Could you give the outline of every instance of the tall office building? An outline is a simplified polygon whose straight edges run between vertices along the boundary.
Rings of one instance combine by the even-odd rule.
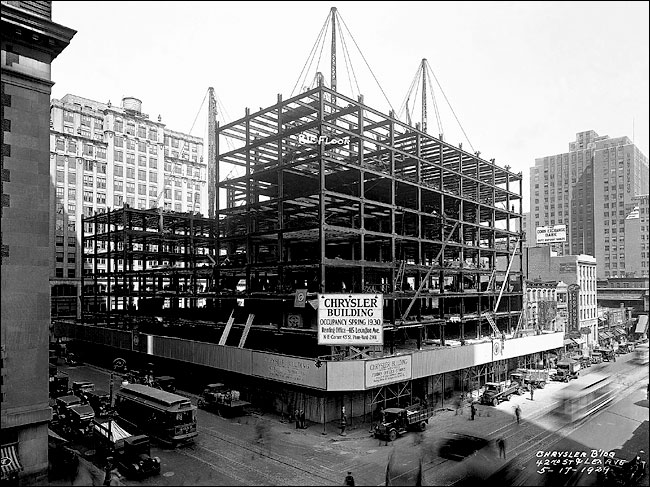
[[[51,87],[51,63],[69,44],[76,31],[52,22],[51,1],[1,1],[2,54],[1,109],[2,126],[1,177],[2,204],[1,209],[1,374],[0,385],[2,484],[16,476],[19,484],[29,485],[46,478],[48,465],[48,423],[51,417],[48,388],[48,332],[50,323],[48,274],[49,248],[48,244],[49,196],[52,190],[49,175],[49,110]]]
[[[82,217],[124,206],[139,209],[161,207],[168,211],[200,213],[207,214],[207,162],[203,158],[203,139],[167,129],[160,115],[153,121],[142,110],[142,102],[136,98],[124,98],[120,106],[94,101],[74,95],[66,95],[60,100],[51,100],[50,158],[50,175],[56,186],[50,202],[51,218],[50,227],[52,247],[51,253],[52,316],[76,316],[82,265]],[[97,272],[107,272],[106,261],[99,260]],[[143,263],[136,261],[134,271]]]
[[[648,194],[648,159],[627,137],[609,138],[591,130],[576,134],[576,141],[569,143],[569,152],[535,159],[535,164],[530,170],[530,228],[561,224],[567,224],[567,241],[563,244],[554,244],[553,248],[560,255],[583,254],[595,256],[598,263],[598,277],[623,277],[629,273],[625,257],[625,219],[638,205],[637,195]],[[535,240],[533,236],[528,241],[529,246],[535,246]]]

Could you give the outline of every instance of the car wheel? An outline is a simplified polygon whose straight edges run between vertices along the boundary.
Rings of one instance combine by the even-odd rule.
[[[495,398],[494,398],[491,403],[493,407],[494,406],[496,407],[498,404],[498,400]]]
[[[389,440],[392,441],[396,440],[397,436],[397,431],[394,429],[392,429],[389,433]]]
[[[511,399],[511,395],[507,395],[505,398],[506,401],[509,401]]]
[[[546,384],[543,380],[542,382],[539,383],[539,387],[540,389],[544,389],[544,388]]]
[[[423,432],[424,431],[426,430],[426,426],[427,426],[425,421],[421,421],[419,425],[419,431]]]

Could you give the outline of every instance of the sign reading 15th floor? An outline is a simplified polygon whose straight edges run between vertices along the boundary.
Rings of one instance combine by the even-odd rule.
[[[353,345],[360,346],[383,345],[383,295],[379,294],[318,294],[318,345],[327,345],[346,346]]]

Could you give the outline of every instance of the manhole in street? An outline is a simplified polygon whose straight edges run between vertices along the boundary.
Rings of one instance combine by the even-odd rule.
[[[166,472],[162,474],[165,477],[170,477],[174,475],[174,472],[173,472],[169,471],[171,472]]]

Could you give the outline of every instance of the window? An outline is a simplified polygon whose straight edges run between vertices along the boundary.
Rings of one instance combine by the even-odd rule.
[[[135,192],[135,183],[133,182],[127,182],[126,185],[126,190],[128,194],[134,194]]]
[[[123,132],[123,121],[120,119],[115,119],[114,125],[116,133],[117,132]]]
[[[102,204],[103,206],[106,202],[106,194],[104,193],[97,193],[97,204]]]
[[[135,123],[133,122],[127,122],[126,133],[133,136],[135,135]]]
[[[94,165],[93,161],[84,159],[84,170],[92,172],[94,167]]]
[[[157,129],[150,126],[148,136],[149,140],[156,141],[157,141]]]
[[[76,189],[72,188],[69,188],[68,191],[68,199],[73,200],[77,199],[76,198]]]
[[[156,169],[157,167],[157,158],[155,157],[150,157],[149,160],[149,167],[152,169]]]
[[[64,151],[65,149],[65,139],[63,138],[58,138],[57,137],[55,146],[56,150],[59,150]]]
[[[138,184],[138,194],[141,195],[146,195],[146,184]]]
[[[93,145],[84,143],[83,146],[83,154],[87,156],[91,156],[92,157],[94,153],[94,147]]]
[[[83,179],[83,183],[85,187],[92,187],[93,185],[93,176],[91,175],[84,175]]]
[[[171,138],[171,146],[175,148],[178,148],[179,146],[179,140],[175,138]]]
[[[144,153],[146,152],[146,147],[147,145],[145,141],[139,140],[137,144],[138,144],[138,151]]]
[[[123,196],[121,195],[114,195],[114,206],[119,207],[121,207],[123,204]]]
[[[138,165],[141,166],[146,166],[146,155],[140,154],[138,157]]]
[[[135,179],[135,168],[129,167],[127,167],[126,170],[126,177],[128,178]]]
[[[149,174],[149,181],[154,183],[157,182],[157,173],[153,171],[150,171]]]
[[[75,185],[76,183],[76,173],[72,172],[68,172],[68,184],[71,185]]]
[[[146,126],[142,125],[139,125],[138,128],[138,137],[145,138],[146,138]]]
[[[123,162],[123,152],[121,151],[115,150],[114,153],[114,158],[115,162]]]
[[[76,212],[76,204],[74,203],[68,203],[68,210],[69,214],[74,215]]]
[[[92,203],[93,201],[93,191],[84,191],[83,194],[83,198],[84,202],[87,202]]]
[[[106,159],[106,148],[102,147],[98,147],[96,151],[96,157],[100,159]]]
[[[114,191],[118,192],[122,192],[123,190],[123,181],[121,180],[115,180],[114,183]]]
[[[105,163],[99,163],[97,166],[97,172],[102,174],[106,174],[106,169],[107,167]]]
[[[56,262],[59,263],[63,263],[64,259],[64,252],[60,251],[62,252],[56,252]]]
[[[126,146],[127,150],[130,150],[135,151],[136,145],[136,143],[134,139],[128,139],[127,137],[126,142]]]
[[[119,176],[119,177],[123,176],[123,166],[114,165],[114,176]]]
[[[146,171],[141,169],[139,169],[138,172],[138,180],[142,181],[146,181]]]
[[[122,148],[124,145],[124,140],[122,136],[115,136],[114,139],[115,143],[114,141],[115,148],[116,147]]]
[[[106,188],[106,178],[102,177],[97,177],[97,188],[101,188],[102,189]]]

